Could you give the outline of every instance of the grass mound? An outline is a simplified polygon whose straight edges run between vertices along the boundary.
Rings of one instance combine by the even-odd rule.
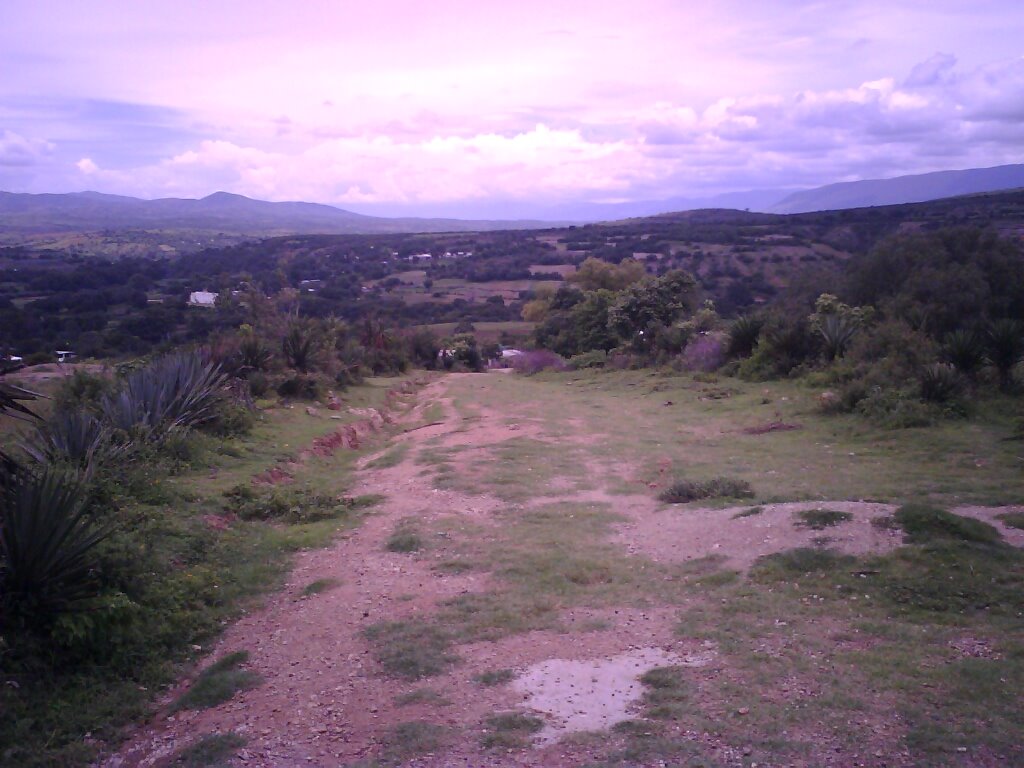
[[[659,494],[659,499],[664,502],[675,504],[684,503],[711,498],[749,498],[755,495],[748,482],[739,479],[719,476],[705,481],[678,480]]]
[[[1013,528],[1024,530],[1024,512],[1008,512],[997,515],[996,517],[1006,525]]]
[[[667,720],[676,719],[684,713],[684,704],[688,698],[686,686],[682,676],[682,668],[669,666],[650,669],[639,680],[647,689],[643,697],[644,715],[649,718]]]
[[[989,524],[970,518],[962,517],[936,507],[924,504],[909,504],[900,508],[894,515],[895,522],[903,529],[908,543],[923,544],[944,540],[950,540],[983,544],[996,544],[1003,540],[998,530]]]
[[[397,553],[414,553],[424,548],[424,541],[414,521],[407,519],[399,522],[386,544],[386,550]]]
[[[214,766],[226,765],[228,761],[235,752],[246,744],[246,738],[234,733],[212,734],[205,736],[176,754],[169,765],[172,768],[208,768]]]

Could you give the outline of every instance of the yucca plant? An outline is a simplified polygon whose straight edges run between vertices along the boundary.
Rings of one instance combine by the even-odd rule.
[[[79,602],[95,595],[97,585],[94,554],[95,547],[108,535],[109,530],[97,526],[88,519],[84,503],[86,496],[82,481],[76,474],[48,466],[37,475],[22,471],[3,494],[0,521],[0,611],[6,619],[15,619],[30,625],[42,624],[62,612],[74,609]]]
[[[728,339],[727,354],[729,358],[744,358],[750,356],[757,342],[764,324],[760,318],[749,316],[740,316],[730,326],[728,332]]]
[[[64,463],[83,469],[91,468],[97,461],[113,458],[118,449],[110,443],[110,430],[96,417],[88,411],[63,409],[55,412],[36,428],[35,432],[22,443],[22,450],[38,464]]]
[[[921,372],[919,377],[920,391],[921,398],[926,401],[936,403],[947,403],[956,399],[963,392],[963,379],[953,364],[937,363],[925,367]]]
[[[273,359],[273,352],[261,339],[252,334],[243,337],[239,343],[238,352],[238,367],[241,372],[264,371],[268,370]]]
[[[295,321],[289,327],[282,340],[282,351],[289,366],[303,373],[307,372],[314,367],[316,358],[319,348],[315,330],[310,324],[300,321]]]
[[[1004,319],[993,322],[989,327],[987,335],[987,358],[990,364],[996,369],[1003,387],[1008,388],[1012,383],[1012,373],[1014,366],[1024,358],[1024,323],[1014,319]]]
[[[984,341],[974,331],[959,329],[947,335],[943,348],[943,357],[959,372],[968,376],[974,376],[985,363],[985,350]]]
[[[217,365],[208,361],[197,351],[172,354],[157,360],[145,367],[128,375],[121,389],[104,400],[102,410],[104,421],[112,428],[133,437],[158,441],[171,431],[196,426],[214,418],[226,377]]]

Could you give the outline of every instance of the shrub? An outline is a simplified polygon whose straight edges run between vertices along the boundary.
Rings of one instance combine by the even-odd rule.
[[[815,530],[822,530],[849,521],[853,519],[853,515],[848,512],[824,509],[817,509],[802,511],[797,513],[798,525]]]
[[[281,397],[294,399],[313,400],[319,399],[323,393],[321,384],[316,377],[297,374],[282,381],[277,388],[277,392]]]
[[[919,379],[920,393],[923,400],[934,403],[945,403],[953,401],[960,396],[963,390],[963,382],[957,370],[950,364],[937,363],[925,367],[921,372]]]
[[[1002,538],[997,529],[990,525],[981,521],[956,515],[936,507],[925,504],[916,503],[902,506],[894,515],[894,521],[904,530],[908,543],[925,544],[941,539],[988,544],[999,543]]]
[[[732,358],[745,358],[751,355],[758,341],[764,322],[759,318],[748,316],[741,316],[734,321],[729,328],[728,332],[727,357]]]
[[[548,350],[540,349],[526,351],[512,359],[511,367],[517,372],[527,375],[532,375],[544,370],[562,371],[567,369],[566,361],[559,355]]]
[[[849,566],[855,562],[855,558],[826,549],[800,547],[761,557],[756,562],[750,573],[759,578],[785,578],[793,574],[827,573]]]
[[[659,494],[659,499],[664,502],[673,504],[684,503],[709,498],[746,498],[751,497],[755,494],[749,484],[745,481],[724,477],[717,477],[706,481],[698,481],[678,480]]]
[[[109,377],[93,374],[77,368],[69,377],[65,378],[54,394],[54,401],[58,410],[70,410],[86,407],[98,407],[104,397],[110,394],[115,387],[114,381]]]
[[[710,372],[718,369],[725,362],[725,350],[721,336],[717,334],[702,334],[691,339],[684,349],[681,358],[682,365],[685,370]]]
[[[952,332],[946,338],[942,351],[943,358],[962,374],[969,376],[975,375],[985,362],[985,355],[984,340],[972,331],[960,329]]]
[[[223,438],[227,438],[245,435],[250,432],[255,422],[255,417],[252,410],[242,403],[232,398],[224,397],[218,404],[211,419],[203,426],[206,431]]]
[[[608,354],[603,350],[598,349],[576,355],[570,358],[567,362],[568,367],[573,370],[578,370],[592,368],[604,368],[608,361]]]
[[[334,518],[346,513],[351,506],[343,500],[296,489],[285,490],[276,488],[268,491],[259,491],[248,485],[238,485],[224,492],[225,510],[236,515],[243,520],[253,520],[276,521],[295,524]]]
[[[1000,378],[1000,382],[1004,388],[1009,388],[1012,381],[1012,373],[1014,366],[1024,358],[1024,325],[1021,321],[1010,319],[1004,319],[992,323],[988,330],[987,337],[987,359],[996,370]]]
[[[60,613],[74,609],[99,590],[95,571],[95,548],[109,534],[109,530],[96,526],[88,517],[84,503],[86,496],[82,481],[78,476],[50,467],[37,474],[22,473],[4,493],[0,518],[0,615],[17,618],[29,625],[40,625],[48,622]]]
[[[856,410],[867,419],[879,426],[891,429],[897,429],[928,426],[933,423],[936,413],[915,398],[902,392],[876,388],[857,403]]]
[[[187,709],[206,709],[230,700],[237,692],[255,687],[262,681],[262,677],[256,673],[240,669],[241,665],[248,660],[249,654],[245,650],[227,655],[205,669],[182,696],[177,699],[172,706],[172,711]]]
[[[248,384],[250,395],[254,398],[262,398],[270,389],[271,384],[269,379],[265,373],[258,371],[253,371],[247,376],[246,380]]]

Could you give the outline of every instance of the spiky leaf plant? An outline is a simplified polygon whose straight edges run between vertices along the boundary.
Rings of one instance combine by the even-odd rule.
[[[84,504],[85,492],[81,479],[75,474],[48,466],[38,474],[22,472],[3,493],[0,520],[0,615],[32,625],[43,623],[60,613],[72,609],[81,601],[96,593],[94,550],[110,531],[94,525],[88,518]]]
[[[18,419],[29,420],[39,418],[36,414],[23,403],[35,400],[41,395],[19,387],[4,383],[0,383],[0,415],[6,414]],[[0,489],[8,484],[18,469],[18,463],[0,446]]]
[[[749,316],[740,316],[732,323],[728,331],[728,344],[727,353],[730,358],[744,358],[750,356],[757,342],[764,324],[760,318]]]
[[[172,354],[157,360],[147,366],[128,375],[121,389],[103,401],[103,419],[113,428],[133,437],[160,442],[169,432],[199,425],[214,418],[226,377],[217,365],[207,361],[199,351]]]
[[[111,444],[109,429],[89,411],[60,409],[49,416],[22,444],[23,451],[38,464],[64,463],[85,469],[95,465],[96,461],[111,458],[117,453],[117,447]]]
[[[985,361],[985,349],[984,340],[975,332],[963,329],[959,329],[947,335],[943,348],[943,357],[961,373],[971,377],[981,369]]]
[[[936,403],[947,403],[956,399],[963,392],[963,380],[955,367],[951,364],[937,363],[924,367],[919,377],[920,393],[923,400]]]
[[[990,325],[987,335],[987,359],[996,370],[1004,387],[1009,387],[1012,382],[1012,373],[1014,366],[1024,358],[1024,323],[1014,319],[1003,319],[994,322]]]
[[[818,331],[823,340],[826,357],[830,360],[842,357],[858,329],[857,323],[851,318],[838,314],[828,314],[821,317],[818,327]]]

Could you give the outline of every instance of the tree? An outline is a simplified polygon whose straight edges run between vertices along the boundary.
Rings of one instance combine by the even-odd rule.
[[[632,285],[620,293],[615,303],[609,310],[609,327],[620,339],[642,351],[650,350],[652,342],[651,335],[657,328],[669,326],[685,314],[693,311],[697,297],[697,285],[692,275],[682,270],[673,270],[658,278],[647,278]]]
[[[603,289],[614,291],[619,291],[639,281],[645,277],[646,273],[644,265],[632,258],[623,259],[619,264],[612,264],[593,257],[588,257],[580,266],[576,272],[566,277],[566,281],[575,285],[584,291],[592,291]]]

